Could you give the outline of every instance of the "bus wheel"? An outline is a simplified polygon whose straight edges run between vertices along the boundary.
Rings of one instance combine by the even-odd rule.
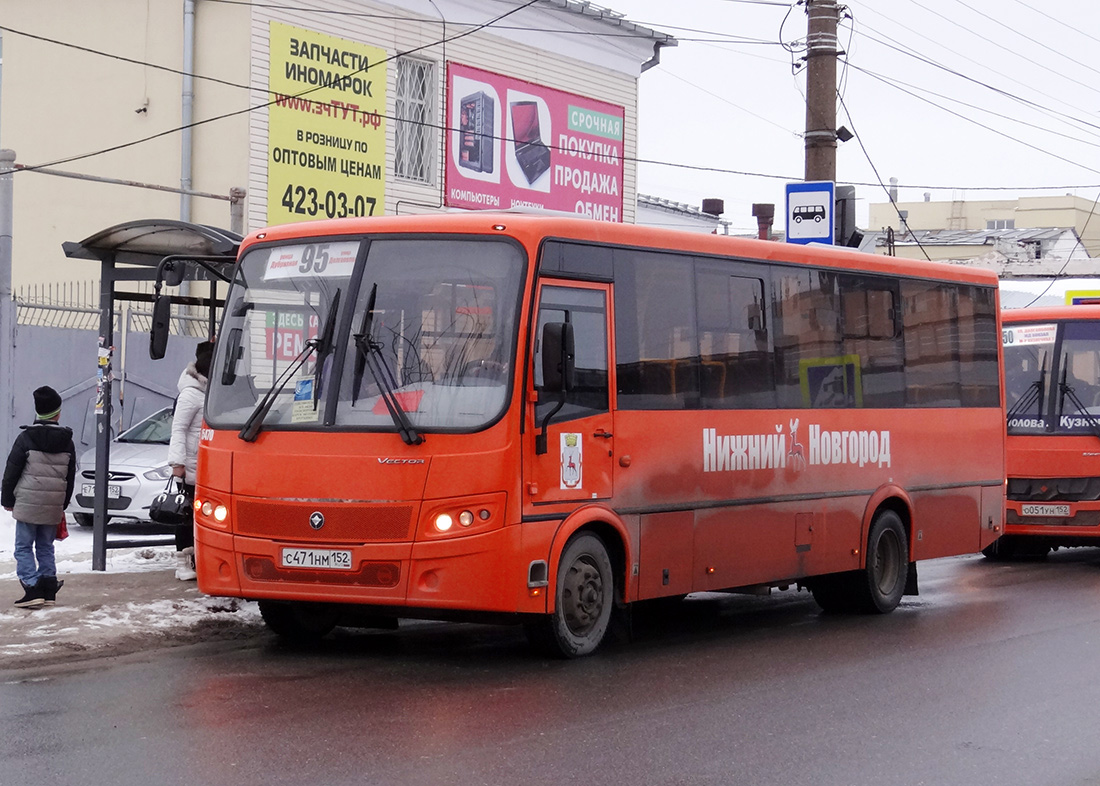
[[[611,562],[602,539],[590,534],[583,534],[569,541],[562,555],[558,568],[555,610],[553,614],[526,626],[527,634],[533,644],[558,656],[570,658],[588,655],[596,650],[606,633],[614,602],[614,580]]]
[[[332,631],[338,619],[339,609],[336,605],[321,603],[298,603],[264,600],[258,602],[262,619],[270,630],[279,636],[288,640],[301,643],[316,641]]]
[[[904,593],[908,571],[908,543],[905,528],[899,515],[889,509],[878,514],[873,522],[868,537],[865,569],[858,574],[858,580],[855,585],[857,609],[869,613],[889,613],[897,607]]]

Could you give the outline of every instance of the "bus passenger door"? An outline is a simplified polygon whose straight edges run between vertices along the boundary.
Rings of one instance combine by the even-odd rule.
[[[553,284],[544,281],[539,288],[536,329],[532,337],[533,374],[528,389],[528,401],[533,403],[533,424],[530,418],[525,439],[525,504],[608,499],[612,496],[613,424],[609,404],[609,319],[610,285],[574,282]],[[544,389],[542,347],[543,327],[546,323],[571,323],[575,342],[575,386],[563,394]],[[545,423],[545,443],[540,439]]]

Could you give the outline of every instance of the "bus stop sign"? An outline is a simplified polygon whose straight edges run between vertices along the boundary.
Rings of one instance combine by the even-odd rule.
[[[834,224],[835,184],[829,180],[812,182],[790,183],[786,184],[786,213],[787,223],[786,238],[787,242],[800,244],[817,243],[834,244]]]

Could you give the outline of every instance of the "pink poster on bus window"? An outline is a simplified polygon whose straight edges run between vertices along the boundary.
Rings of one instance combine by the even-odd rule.
[[[519,206],[566,211],[602,220],[622,222],[623,142],[624,111],[622,107],[452,62],[447,66],[447,146],[445,202],[448,206],[476,209],[506,209]]]

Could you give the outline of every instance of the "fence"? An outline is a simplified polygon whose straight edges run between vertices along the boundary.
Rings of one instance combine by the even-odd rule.
[[[20,425],[32,422],[34,415],[31,391],[44,383],[56,388],[63,398],[62,424],[72,427],[79,454],[95,445],[95,405],[98,377],[99,285],[94,281],[29,285],[16,290],[14,297],[16,320],[12,372],[5,375],[7,384],[12,386],[15,416],[7,428],[9,446]],[[112,430],[115,434],[175,400],[180,372],[194,357],[195,343],[208,338],[209,320],[205,314],[173,312],[170,339],[165,357],[155,362],[149,358],[148,341],[151,319],[151,306],[123,302],[116,312],[114,321]],[[129,291],[152,291],[152,285],[140,282]]]

